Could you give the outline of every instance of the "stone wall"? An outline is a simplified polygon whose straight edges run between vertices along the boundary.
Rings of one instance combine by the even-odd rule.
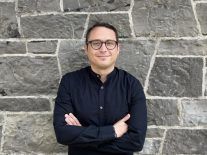
[[[100,21],[108,22],[117,27],[121,40],[121,52],[117,66],[128,71],[139,79],[143,85],[147,97],[148,115],[148,129],[146,142],[143,151],[139,154],[207,154],[207,39],[207,0],[89,0],[0,0],[0,142],[0,154],[67,154],[67,147],[57,144],[54,134],[52,123],[53,108],[59,81],[63,74],[87,65],[88,63],[82,49],[87,28],[95,22]]]

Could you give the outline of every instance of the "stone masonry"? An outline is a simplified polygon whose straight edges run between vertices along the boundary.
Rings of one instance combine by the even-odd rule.
[[[207,0],[0,0],[0,155],[18,154],[67,155],[67,146],[60,145],[56,141],[52,124],[52,118],[54,103],[60,79],[66,73],[88,65],[87,59],[83,51],[84,40],[87,27],[98,21],[109,22],[119,29],[121,49],[117,66],[126,70],[139,79],[143,86],[147,97],[148,117],[148,127],[147,136],[143,150],[133,154],[167,154],[171,155],[178,154],[207,154]]]

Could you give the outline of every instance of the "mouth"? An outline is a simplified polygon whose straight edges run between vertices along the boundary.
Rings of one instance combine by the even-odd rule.
[[[109,60],[107,59],[111,56],[97,56],[98,59],[102,61]]]
[[[99,57],[111,57],[109,56],[96,56]]]

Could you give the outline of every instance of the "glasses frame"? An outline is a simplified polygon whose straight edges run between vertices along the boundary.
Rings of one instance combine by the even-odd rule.
[[[105,46],[108,50],[112,50],[116,48],[118,44],[118,42],[114,40],[109,40],[103,41],[99,40],[91,40],[87,42],[87,46],[89,43],[94,50],[99,50],[103,45],[104,43],[105,45]],[[116,43],[114,47],[114,48],[111,49],[106,46],[106,42],[108,41],[114,41]],[[101,42],[101,46],[99,48],[95,48],[92,46],[92,42],[94,41],[100,41]]]

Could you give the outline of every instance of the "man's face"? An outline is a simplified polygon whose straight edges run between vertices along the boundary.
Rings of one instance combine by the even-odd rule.
[[[91,44],[89,43],[88,46],[86,44],[85,48],[85,52],[87,55],[90,63],[92,67],[94,67],[98,69],[107,69],[115,66],[115,63],[119,53],[119,45],[116,44],[116,47],[113,49],[107,49],[106,44],[103,43],[100,49],[95,50],[97,49],[92,48]],[[89,36],[88,41],[99,40],[103,42],[107,41],[108,40],[116,41],[116,39],[115,32],[112,30],[105,27],[96,27],[91,31]],[[110,47],[110,41],[107,46]],[[98,43],[93,44],[96,46],[97,44]]]

